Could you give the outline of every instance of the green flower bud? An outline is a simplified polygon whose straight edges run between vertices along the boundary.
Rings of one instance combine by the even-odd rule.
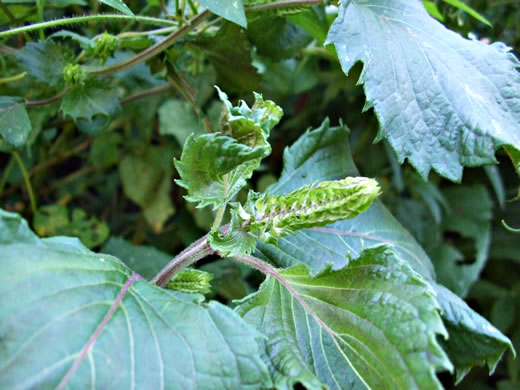
[[[95,42],[93,50],[93,55],[99,57],[102,65],[108,59],[118,47],[118,38],[106,32],[104,32]]]
[[[308,185],[286,195],[274,196],[265,195],[257,199],[251,199],[250,206],[248,211],[240,207],[238,211],[243,221],[244,228],[248,225],[250,233],[256,233],[261,241],[274,242],[280,237],[301,229],[323,226],[342,219],[352,218],[365,211],[380,194],[380,188],[377,182],[373,179],[362,177],[348,177],[342,180],[321,182],[316,186]]]
[[[203,294],[211,292],[211,285],[210,281],[213,279],[213,275],[207,272],[202,271],[190,268],[185,268],[178,273],[173,279],[169,281],[165,287],[168,289],[186,292],[189,293],[199,293]]]
[[[65,67],[63,71],[63,77],[65,82],[67,86],[71,87],[83,84],[86,79],[86,72],[82,69],[80,65],[76,65],[74,64],[68,63]]]

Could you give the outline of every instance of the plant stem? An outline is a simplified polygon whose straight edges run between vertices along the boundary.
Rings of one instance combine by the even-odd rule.
[[[59,19],[45,22],[37,23],[0,32],[0,38],[2,38],[14,35],[37,30],[41,30],[66,25],[81,23],[110,21],[115,20],[129,20],[143,23],[170,26],[175,26],[177,23],[170,20],[144,16],[130,16],[119,14],[99,14],[97,15],[90,15]]]
[[[31,107],[40,106],[50,104],[55,102],[59,100],[64,96],[65,96],[68,91],[68,88],[64,88],[63,90],[54,96],[53,96],[49,98],[35,101],[30,101],[32,100],[25,99],[25,105]]]
[[[107,67],[89,70],[91,76],[109,75],[110,74],[119,72],[127,69],[144,62],[168,48],[187,33],[196,27],[211,14],[208,10],[206,10],[199,14],[192,19],[189,24],[171,34],[160,42],[150,47],[134,57],[126,61]]]
[[[217,230],[220,226],[221,223],[226,209],[226,204],[218,209],[214,222],[212,226],[211,231],[213,231]]]
[[[0,3],[0,7],[2,10],[11,21],[12,23],[17,24],[18,24],[18,20],[16,18],[11,12],[7,6],[1,2]]]
[[[159,35],[163,34],[170,33],[178,29],[177,27],[163,27],[165,28],[158,29],[139,32],[123,32],[117,35],[117,37],[121,39],[152,35]]]
[[[3,84],[15,81],[17,81],[24,78],[26,76],[27,72],[23,72],[16,75],[11,76],[3,78],[0,78],[0,84]]]
[[[124,105],[132,103],[137,100],[150,96],[160,94],[167,91],[172,88],[172,85],[169,83],[162,85],[140,92],[128,97],[121,99],[120,102],[121,105]]]
[[[174,276],[180,271],[186,267],[207,256],[215,253],[213,249],[210,246],[207,240],[207,236],[204,236],[184,250],[165,266],[150,282],[162,287],[164,287],[170,280]]]
[[[36,205],[36,201],[33,190],[30,180],[29,176],[26,170],[22,160],[20,156],[17,151],[13,151],[12,154],[16,161],[20,169],[24,179],[27,191],[29,196],[31,208],[33,215],[36,214],[37,207]]]

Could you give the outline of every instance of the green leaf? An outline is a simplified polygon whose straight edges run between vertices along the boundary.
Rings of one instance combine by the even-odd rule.
[[[105,243],[101,250],[102,253],[109,254],[122,260],[126,266],[143,276],[146,279],[150,280],[174,257],[152,246],[140,245],[134,245],[131,243],[120,237],[112,237]]]
[[[208,9],[212,12],[224,18],[225,19],[237,24],[242,27],[247,28],[247,21],[245,13],[243,0],[199,0],[200,4]]]
[[[471,309],[463,300],[449,290],[440,285],[433,283],[438,299],[443,311],[442,317],[449,334],[449,338],[440,342],[456,368],[457,382],[460,382],[473,366],[483,365],[487,360],[490,374],[493,373],[504,352],[509,349],[515,356],[515,352],[510,340],[499,331],[484,318]]]
[[[491,237],[491,221],[493,204],[485,187],[481,185],[475,185],[470,187],[454,186],[443,191],[444,195],[448,202],[451,212],[444,216],[441,226],[444,235],[456,233],[468,241],[460,240],[459,249],[446,242],[432,242],[428,247],[432,248],[428,251],[434,263],[438,281],[460,296],[465,297],[472,284],[477,280],[487,261]]]
[[[247,31],[248,36],[250,40],[255,46],[259,55],[266,56],[276,61],[293,57],[312,41],[312,37],[302,28],[295,24],[290,22],[287,18],[266,16],[264,17],[259,17],[250,22]]]
[[[144,217],[150,225],[156,232],[160,232],[167,219],[175,213],[175,208],[170,197],[170,193],[172,185],[170,169],[165,169],[154,160],[154,154],[160,158],[165,157],[169,160],[170,152],[156,147],[147,149],[147,153],[143,156],[128,155],[120,163],[119,170],[124,192],[127,197],[142,207]]]
[[[346,74],[357,61],[365,64],[359,82],[364,84],[367,101],[365,109],[374,107],[382,128],[377,139],[388,138],[401,164],[406,158],[425,179],[432,168],[444,177],[457,181],[462,177],[463,166],[474,166],[495,163],[495,149],[508,145],[516,150],[520,150],[520,111],[518,107],[520,99],[520,83],[519,62],[503,43],[488,45],[478,41],[467,40],[449,30],[428,15],[420,1],[400,0],[343,0],[338,15],[330,30],[327,42],[335,45],[343,70]]]
[[[79,118],[83,118],[89,121],[96,115],[110,116],[120,108],[119,101],[119,95],[117,89],[104,85],[97,81],[88,81],[83,85],[78,85],[71,88],[63,98],[60,108],[63,115],[72,117],[75,122]]]
[[[437,342],[436,335],[446,335],[432,288],[402,260],[384,246],[364,250],[356,260],[351,260],[345,268],[337,271],[325,270],[312,278],[306,266],[296,266],[280,272],[281,280],[269,276],[258,292],[242,300],[236,310],[251,324],[267,336],[263,341],[265,357],[276,387],[281,390],[291,388],[298,382],[309,388],[323,388],[320,382],[332,389],[372,388],[397,389],[443,389],[434,372],[453,368]]]
[[[99,0],[100,2],[118,10],[124,14],[128,15],[129,16],[135,16],[134,14],[122,0]]]
[[[28,42],[16,55],[20,66],[25,69],[28,73],[39,81],[47,84],[50,86],[60,86],[64,84],[63,75],[63,69],[73,58],[72,52],[64,47],[51,41],[40,41],[38,42]]]
[[[99,168],[107,168],[117,163],[119,159],[119,148],[123,142],[124,138],[120,133],[114,132],[106,132],[94,137],[90,150],[88,160],[94,165]]]
[[[217,74],[217,79],[216,84],[226,91],[238,93],[243,93],[252,91],[258,89],[261,78],[252,64],[251,53],[251,45],[248,40],[245,32],[238,26],[231,23],[225,23],[218,31],[214,37],[200,39],[192,43],[202,49],[213,65]]]
[[[423,0],[423,4],[428,13],[437,19],[441,21],[444,21],[444,17],[437,5],[434,1],[427,0]]]
[[[62,205],[49,205],[39,208],[34,217],[33,223],[35,231],[41,236],[45,237],[54,236],[70,236],[77,237],[86,247],[91,248],[98,246],[104,242],[109,236],[109,229],[105,222],[100,221],[94,217],[88,216],[84,210],[80,209],[74,209],[71,214],[66,206]]]
[[[27,141],[32,130],[32,126],[24,104],[23,98],[4,96],[0,98],[0,136],[9,144],[16,148],[23,146]]]
[[[196,269],[186,268],[176,274],[174,278],[169,281],[165,287],[169,289],[191,293],[197,293],[206,294],[211,292],[211,281],[213,277],[210,273]]]
[[[27,229],[26,223],[16,215],[0,211],[0,226],[9,224],[10,230],[1,229],[0,266],[3,271],[0,277],[0,328],[2,332],[2,344],[0,364],[0,388],[56,388],[69,372],[68,388],[125,388],[212,389],[219,388],[252,390],[270,387],[270,379],[266,368],[260,357],[256,340],[259,334],[230,309],[217,302],[203,302],[200,295],[186,294],[165,290],[144,281],[114,257],[91,252],[74,239],[65,238],[39,239]],[[73,371],[74,364],[79,364],[77,371]]]
[[[466,4],[462,1],[458,0],[443,0],[444,2],[449,4],[467,13],[476,19],[489,26],[490,27],[492,27],[492,24],[485,17],[480,14],[475,10]]]
[[[171,135],[176,138],[180,145],[184,145],[187,139],[191,134],[200,135],[204,133],[204,127],[194,114],[192,106],[187,102],[179,100],[168,100],[159,107],[159,115],[160,127],[159,131],[161,135]]]
[[[211,205],[216,208],[220,207],[230,201],[245,184],[247,180],[258,166],[261,159],[270,153],[270,147],[266,146],[251,147],[239,143],[233,138],[213,133],[196,137],[192,135],[186,140],[180,160],[173,161],[182,180],[176,180],[177,184],[187,189],[189,194],[185,198],[192,202],[198,202],[200,207]]]
[[[297,264],[307,264],[313,273],[319,272],[331,264],[334,270],[345,267],[347,254],[356,258],[363,249],[382,244],[390,244],[399,257],[409,262],[413,269],[427,279],[434,278],[433,266],[427,255],[407,230],[402,227],[381,202],[376,200],[368,210],[353,219],[340,221],[323,228],[310,229],[296,232],[294,236],[285,237],[278,240],[278,247],[258,242],[257,255],[281,267],[285,267]],[[345,126],[331,127],[326,119],[318,129],[306,132],[290,147],[284,151],[284,167],[279,182],[268,191],[272,195],[286,194],[308,184],[359,175],[351,157],[348,137],[349,131]]]

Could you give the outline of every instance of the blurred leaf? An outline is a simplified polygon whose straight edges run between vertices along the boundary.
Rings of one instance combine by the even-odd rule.
[[[423,0],[423,4],[428,13],[438,20],[443,22],[444,21],[444,17],[434,1],[427,0]]]
[[[460,0],[443,0],[444,2],[449,4],[467,13],[476,19],[489,26],[489,27],[493,27],[492,26],[491,22],[471,7],[467,5],[467,4]]]
[[[125,14],[129,16],[135,16],[134,14],[122,0],[99,0],[100,2],[118,10],[124,14]]]
[[[73,58],[70,50],[54,42],[47,40],[48,41],[28,42],[16,55],[20,66],[39,81],[47,84],[50,86],[61,86],[64,84],[63,71],[67,63],[71,62]]]
[[[374,108],[381,125],[377,140],[386,138],[396,152],[400,163],[407,159],[425,179],[432,168],[441,175],[453,181],[460,181],[464,166],[475,166],[495,163],[495,149],[505,145],[520,151],[520,111],[517,104],[520,99],[520,83],[519,62],[507,46],[500,42],[490,45],[474,40],[468,40],[447,29],[427,13],[420,1],[400,0],[354,0],[341,3],[338,16],[331,27],[327,40],[335,45],[343,71],[347,73],[358,62],[364,62],[364,67],[359,82],[364,84],[366,99],[365,109]]]
[[[167,219],[175,213],[175,208],[170,197],[170,193],[172,185],[171,174],[171,170],[165,170],[165,167],[158,164],[158,161],[154,161],[154,154],[159,154],[164,153],[169,154],[167,150],[160,150],[156,148],[148,148],[146,156],[127,155],[121,162],[119,166],[119,171],[125,195],[130,199],[142,207],[144,216],[147,221],[156,232],[160,232]]]
[[[24,104],[24,99],[19,97],[12,97],[4,96],[0,98],[0,136],[11,145],[16,148],[23,146],[27,141],[32,130],[32,126]]]
[[[214,277],[211,282],[213,290],[221,296],[229,300],[234,300],[243,298],[252,291],[251,289],[245,281],[245,279],[252,271],[252,269],[245,265],[228,259],[219,259],[217,261],[201,266],[201,270],[211,273]]]
[[[114,132],[108,132],[94,137],[89,155],[89,161],[98,168],[106,168],[116,164],[119,158],[119,148],[124,140],[121,134]]]
[[[71,215],[67,206],[59,205],[48,205],[40,208],[34,217],[33,223],[35,231],[41,236],[45,237],[62,235],[67,236],[78,237],[83,244],[88,248],[92,248],[100,245],[109,237],[109,229],[105,222],[100,221],[96,218],[88,215],[83,209],[74,209]]]
[[[260,77],[251,63],[251,48],[245,32],[236,25],[229,23],[225,23],[213,38],[206,38],[197,40],[194,44],[203,49],[208,58],[210,59],[217,73],[217,79],[216,83],[224,90],[240,93],[256,90],[260,82]]]
[[[179,100],[169,100],[162,104],[159,110],[160,129],[159,131],[161,135],[171,135],[176,138],[180,145],[184,145],[189,135],[193,134],[197,135],[204,134],[204,127],[194,114],[192,106],[187,102]]]
[[[247,27],[247,21],[244,8],[243,0],[199,0],[200,4],[214,13],[226,19],[243,27]]]
[[[121,237],[114,237],[112,236],[104,245],[99,252],[112,255],[120,259],[130,268],[141,275],[146,279],[150,280],[174,257],[153,247],[144,245],[134,245]]]
[[[247,30],[248,38],[255,46],[259,55],[267,57],[275,61],[293,57],[313,39],[304,29],[282,17],[267,17],[258,17],[249,23]]]
[[[471,240],[467,243],[461,240],[456,240],[452,243],[446,242],[432,247],[430,254],[435,266],[438,281],[462,297],[466,296],[472,283],[477,280],[487,261],[491,237],[492,202],[484,185],[476,185],[471,187],[459,186],[453,186],[443,191],[452,211],[443,217],[442,229],[448,237],[454,232],[466,239]],[[458,244],[459,249],[455,248]]]
[[[515,316],[517,301],[516,299],[509,295],[510,296],[505,296],[498,299],[494,302],[491,309],[490,320],[498,329],[504,333],[508,331],[513,323]]]
[[[119,95],[117,89],[105,85],[100,82],[91,80],[86,82],[85,85],[78,85],[71,88],[62,100],[60,108],[64,116],[69,116],[73,119],[83,118],[89,121],[96,115],[108,116],[114,113],[120,108],[119,101]]]

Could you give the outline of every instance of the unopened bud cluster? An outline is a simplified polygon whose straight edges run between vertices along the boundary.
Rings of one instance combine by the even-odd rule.
[[[362,177],[348,177],[342,180],[323,182],[315,186],[308,185],[286,195],[274,196],[264,196],[254,200],[247,211],[240,207],[239,214],[243,221],[242,225],[252,233],[257,234],[260,240],[267,242],[274,242],[279,237],[301,229],[328,225],[336,221],[354,217],[367,210],[370,205],[380,195],[380,188],[377,182],[373,179]]]

